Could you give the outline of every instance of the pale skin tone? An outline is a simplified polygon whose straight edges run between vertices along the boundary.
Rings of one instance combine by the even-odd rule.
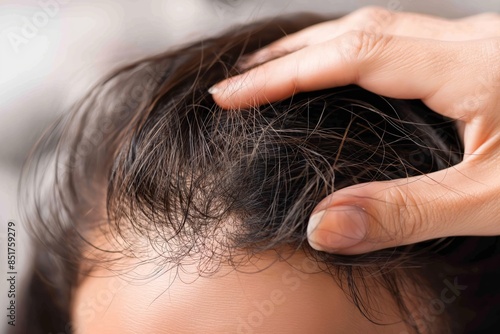
[[[127,334],[152,333],[157,334],[214,333],[249,334],[263,333],[290,334],[315,333],[319,334],[344,333],[371,333],[398,334],[412,332],[404,322],[394,299],[387,290],[381,287],[377,274],[367,274],[359,278],[360,296],[369,301],[370,317],[376,324],[362,315],[332,275],[324,271],[324,265],[312,260],[301,251],[281,249],[278,256],[276,251],[262,252],[249,258],[246,252],[231,251],[237,266],[200,257],[197,253],[180,261],[180,265],[162,261],[163,257],[152,246],[148,237],[132,233],[127,235],[127,241],[135,245],[134,252],[103,253],[102,250],[122,250],[124,240],[108,234],[107,224],[100,229],[89,230],[85,238],[95,246],[86,248],[84,254],[81,266],[80,282],[73,292],[71,310],[72,327],[75,334]],[[439,319],[429,318],[428,300],[434,297],[421,290],[415,291],[412,284],[407,284],[401,293],[408,294],[408,306],[417,324],[425,331],[426,326],[437,326]],[[403,269],[399,277],[408,277],[409,282],[415,279],[415,274]],[[202,268],[212,268],[220,264],[220,270],[214,273],[205,272]],[[91,268],[89,275],[82,273]]]
[[[286,261],[275,262],[276,253],[269,252],[240,267],[237,271],[228,266],[223,266],[220,272],[212,276],[199,277],[196,265],[185,265],[182,270],[173,269],[152,279],[140,279],[158,268],[155,264],[138,266],[126,277],[106,269],[94,271],[91,277],[86,277],[75,292],[72,310],[73,330],[78,334],[105,333],[109,334],[168,333],[242,333],[281,333],[285,334],[316,333],[320,334],[343,333],[407,333],[408,329],[401,319],[391,298],[375,281],[368,278],[364,281],[370,293],[372,304],[372,318],[387,325],[376,325],[362,315],[329,274],[318,273],[317,263],[310,260],[301,253],[297,253]],[[423,316],[416,311],[415,318],[423,322]],[[120,267],[127,265],[122,261]]]
[[[310,244],[316,249],[346,254],[354,254],[448,236],[472,235],[483,236],[500,235],[500,125],[500,15],[491,13],[455,20],[449,20],[417,14],[391,12],[381,8],[370,7],[361,9],[341,19],[315,25],[279,40],[249,56],[241,64],[242,69],[253,68],[243,74],[219,83],[209,90],[218,104],[225,108],[248,107],[282,99],[297,93],[350,84],[356,84],[366,89],[385,96],[403,99],[420,99],[434,111],[456,120],[463,141],[465,153],[462,163],[447,169],[423,176],[384,182],[375,182],[349,187],[336,192],[319,203],[309,221],[308,236]]]

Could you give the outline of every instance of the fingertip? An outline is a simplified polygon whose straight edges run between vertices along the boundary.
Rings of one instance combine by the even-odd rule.
[[[218,105],[224,109],[235,109],[239,107],[236,103],[235,105],[233,95],[229,91],[230,89],[226,79],[210,87],[207,92],[212,95],[212,97],[216,103]]]
[[[311,216],[308,225],[307,233],[309,244],[316,250],[332,252],[337,252],[357,245],[365,239],[368,228],[368,218],[363,209],[355,206],[337,206],[319,212]]]
[[[248,75],[244,74],[226,79],[214,85],[208,89],[208,93],[210,93],[217,104],[224,109],[234,109],[249,108],[260,105],[264,103],[257,94],[254,83],[253,83],[248,79]]]
[[[217,84],[212,86],[208,89],[208,93],[212,95],[216,95],[217,94],[220,92],[220,88],[218,88]]]

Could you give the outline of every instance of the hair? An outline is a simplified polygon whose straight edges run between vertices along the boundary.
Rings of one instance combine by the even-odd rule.
[[[214,274],[222,263],[236,267],[265,250],[274,250],[283,258],[289,250],[304,252],[337,281],[363,314],[371,319],[370,304],[363,277],[375,275],[380,286],[390,292],[404,320],[416,332],[424,331],[410,312],[411,300],[419,297],[410,292],[423,291],[421,298],[432,298],[432,279],[428,273],[434,263],[440,263],[451,241],[444,239],[352,256],[333,255],[313,250],[307,243],[306,229],[309,216],[317,203],[327,195],[353,184],[419,175],[450,167],[462,160],[462,147],[453,122],[431,111],[419,101],[389,99],[354,86],[297,94],[287,99],[257,107],[223,111],[206,90],[221,79],[241,73],[236,63],[242,57],[283,36],[322,20],[317,16],[304,15],[266,21],[239,27],[218,37],[204,40],[131,63],[114,71],[100,82],[46,133],[29,159],[24,171],[21,200],[28,209],[25,218],[30,224],[38,243],[30,290],[33,299],[26,308],[26,329],[28,333],[71,332],[69,309],[72,289],[78,286],[81,277],[97,266],[107,267],[125,257],[144,261],[146,246],[157,251],[146,260],[157,263],[158,273],[181,264],[186,259],[199,258],[199,275]],[[444,317],[425,331],[446,332],[450,328]],[[92,238],[97,230],[114,246],[105,249]]]

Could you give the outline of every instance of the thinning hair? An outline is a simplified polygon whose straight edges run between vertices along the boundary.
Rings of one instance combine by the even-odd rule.
[[[199,258],[199,273],[205,275],[216,272],[220,264],[228,263],[237,268],[245,261],[267,250],[275,250],[282,258],[291,250],[305,252],[338,282],[363,314],[370,318],[370,302],[361,280],[367,275],[377,275],[380,286],[390,292],[404,319],[416,332],[420,330],[411,315],[408,303],[408,284],[429,292],[425,297],[431,296],[425,268],[448,242],[444,239],[352,256],[333,255],[313,250],[307,243],[306,230],[308,218],[317,203],[326,196],[344,187],[360,183],[420,175],[450,167],[462,160],[462,148],[453,122],[432,112],[419,101],[389,99],[353,86],[297,94],[287,99],[257,107],[223,111],[206,91],[213,84],[229,76],[241,73],[236,63],[241,57],[285,35],[322,20],[315,16],[304,15],[242,26],[216,38],[207,39],[132,63],[116,70],[99,83],[56,124],[39,143],[25,169],[22,201],[31,209],[27,216],[43,251],[38,252],[35,267],[38,273],[32,279],[33,294],[50,297],[50,308],[35,300],[30,311],[34,319],[30,333],[68,330],[71,289],[78,286],[80,273],[91,271],[94,266],[108,266],[124,257],[156,262],[159,271],[181,265],[186,258]],[[96,230],[112,242],[113,247],[104,248],[90,237]],[[156,252],[145,259],[146,247],[152,247]],[[148,244],[137,242],[138,237],[148,239]],[[447,325],[442,323],[437,331],[443,333]]]

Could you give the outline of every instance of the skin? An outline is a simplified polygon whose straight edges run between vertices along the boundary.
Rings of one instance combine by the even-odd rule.
[[[491,13],[454,20],[449,20],[410,13],[392,12],[376,7],[367,7],[339,19],[315,25],[277,41],[242,60],[240,67],[249,71],[219,83],[210,89],[215,101],[223,108],[237,108],[260,104],[285,98],[297,93],[350,84],[356,84],[381,95],[403,99],[420,99],[433,110],[456,120],[463,140],[465,155],[461,163],[448,169],[422,176],[385,182],[374,182],[343,189],[329,196],[319,203],[310,219],[308,232],[309,242],[315,249],[346,254],[355,254],[442,237],[468,235],[488,236],[500,234],[500,196],[500,25],[500,15]]]
[[[358,333],[370,333],[399,334],[412,332],[403,321],[399,310],[392,296],[379,282],[380,278],[376,273],[362,275],[359,279],[360,296],[368,301],[370,321],[356,307],[334,277],[334,273],[325,272],[322,264],[312,260],[302,251],[289,250],[273,251],[262,252],[249,258],[246,252],[241,253],[241,263],[236,250],[232,251],[237,267],[198,255],[183,259],[179,264],[166,265],[164,259],[152,245],[147,235],[127,234],[127,241],[137,246],[132,253],[120,252],[103,254],[101,250],[121,250],[125,240],[110,234],[105,225],[101,228],[87,231],[86,239],[95,246],[85,249],[81,266],[79,284],[73,291],[71,310],[72,328],[75,334],[127,334],[150,333],[158,334],[217,333],[245,334],[254,333],[298,334],[307,333],[329,334]],[[412,316],[422,331],[441,325],[441,318],[429,318],[426,312],[432,292],[413,285],[416,274],[404,269],[398,274],[401,279],[408,278],[403,293]],[[214,273],[209,268],[219,268]]]
[[[108,334],[165,333],[298,333],[340,333],[405,333],[410,332],[396,315],[394,302],[380,288],[375,281],[365,278],[373,305],[372,318],[388,325],[375,325],[363,316],[329,275],[317,272],[317,263],[310,261],[301,253],[297,253],[285,261],[275,262],[276,254],[265,253],[236,271],[225,265],[215,276],[199,277],[195,265],[184,265],[181,271],[172,270],[151,279],[137,279],[142,275],[146,275],[158,268],[155,264],[139,265],[134,270],[134,276],[120,276],[107,269],[95,270],[90,277],[85,277],[81,285],[75,291],[72,311],[73,327],[77,334],[104,333]],[[120,262],[120,267],[132,263]]]

